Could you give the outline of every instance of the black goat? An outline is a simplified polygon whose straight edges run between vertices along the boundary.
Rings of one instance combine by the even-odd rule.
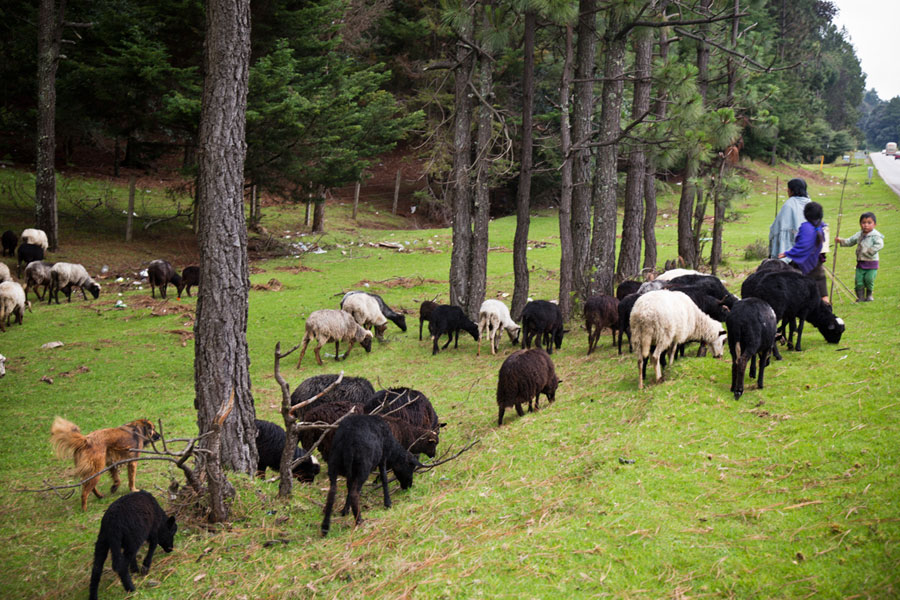
[[[421,303],[419,312],[420,322],[419,341],[423,340],[422,339],[423,326],[426,321],[430,321],[431,315],[434,310],[438,305],[438,304],[432,301],[426,300]]]
[[[475,341],[479,340],[478,326],[468,318],[460,307],[449,305],[437,305],[431,314],[429,322],[429,331],[433,341],[433,355],[438,353],[439,338],[444,334],[448,334],[448,339],[442,348],[446,349],[455,336],[454,348],[458,348],[458,338],[460,329],[470,333]]]
[[[401,331],[406,332],[407,328],[406,320],[404,315],[395,311],[387,305],[379,295],[362,291],[352,291],[344,295],[341,304],[341,308],[343,308],[343,302],[349,294],[364,293],[376,300],[383,316],[387,319],[391,321],[401,329]]]
[[[498,417],[498,426],[502,425],[505,409],[515,407],[519,416],[524,416],[522,405],[527,402],[529,412],[532,412],[532,400],[535,409],[539,409],[539,394],[545,394],[549,403],[554,402],[556,389],[559,383],[552,360],[547,352],[539,348],[525,350],[518,350],[507,357],[500,369],[496,397],[499,410]]]
[[[256,419],[256,426],[257,430],[256,443],[258,454],[258,475],[263,476],[267,468],[275,471],[279,471],[286,438],[285,431],[277,424],[267,421]],[[314,457],[310,456],[293,467],[292,472],[295,478],[302,482],[312,482],[320,470],[320,465]],[[296,462],[304,453],[300,448],[295,448],[293,458]]]
[[[17,277],[21,279],[21,272],[23,267],[33,261],[40,261],[44,259],[45,255],[44,249],[39,245],[24,243],[19,246],[17,252]]]
[[[179,299],[183,291],[186,291],[188,296],[191,296],[190,288],[193,286],[200,286],[200,268],[197,266],[188,266],[183,269],[181,276],[181,283],[176,285]]]
[[[732,375],[730,391],[734,394],[735,400],[739,399],[744,390],[744,376],[748,361],[750,361],[750,379],[756,376],[756,363],[758,355],[759,363],[758,389],[763,389],[764,371],[769,361],[769,353],[774,351],[777,325],[775,312],[765,300],[750,297],[737,302],[732,308],[726,320],[729,348],[732,359]]]
[[[637,292],[641,285],[641,281],[625,280],[619,284],[616,290],[616,298],[620,301],[630,294]]]
[[[155,299],[155,288],[159,287],[162,299],[167,299],[167,287],[170,282],[179,290],[181,286],[181,276],[178,275],[172,265],[167,260],[157,259],[150,263],[147,270],[148,274],[148,278],[151,288],[151,294]]]
[[[585,325],[588,335],[589,346],[587,354],[591,353],[595,348],[603,329],[607,327],[611,329],[613,346],[616,342],[616,334],[619,324],[618,306],[619,302],[616,298],[605,295],[591,296],[585,303],[584,308]]]
[[[6,230],[2,235],[2,240],[3,256],[9,255],[11,257],[15,256],[15,251],[18,241],[18,237],[16,233],[10,230]]]
[[[346,401],[352,404],[364,405],[375,393],[374,387],[367,379],[360,377],[353,377],[345,376],[339,385],[311,404],[299,411],[299,416],[305,418],[304,413],[320,405],[340,401]],[[338,378],[339,374],[323,374],[308,378],[301,382],[291,395],[291,406],[296,405],[317,395],[322,392]]]
[[[387,475],[387,469],[392,469],[403,490],[412,486],[414,471],[421,463],[395,439],[387,423],[381,417],[370,415],[354,415],[343,420],[334,435],[332,452],[328,467],[329,487],[321,530],[322,536],[326,536],[330,529],[331,516],[337,490],[337,480],[340,475],[345,477],[348,492],[342,515],[352,510],[357,526],[361,521],[359,498],[362,486],[375,468],[379,469],[382,485],[385,508],[391,507]]]
[[[730,309],[738,300],[736,296],[730,293],[721,281],[716,277],[711,275],[691,274],[670,279],[668,288],[677,291],[684,291],[684,288],[691,288],[702,292],[717,299],[723,304]]]
[[[556,349],[560,349],[562,344],[564,334],[562,314],[557,304],[544,300],[536,300],[527,303],[522,313],[522,348],[530,348],[533,337],[536,347],[542,347],[551,355],[553,350],[552,344],[556,345]]]

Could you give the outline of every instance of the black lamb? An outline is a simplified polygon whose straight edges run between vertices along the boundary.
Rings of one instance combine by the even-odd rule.
[[[625,280],[619,284],[616,290],[616,298],[620,301],[630,294],[637,292],[641,285],[641,281]]]
[[[132,581],[130,572],[138,572],[137,553],[146,540],[148,549],[140,570],[140,574],[148,574],[157,544],[167,553],[172,551],[177,527],[174,516],[167,516],[155,498],[145,490],[127,494],[117,499],[108,506],[101,520],[100,530],[95,545],[93,566],[91,572],[89,600],[96,600],[100,580],[107,554],[111,554],[112,570],[117,573],[126,591],[132,592],[136,589]]]
[[[179,299],[183,291],[186,291],[188,296],[191,297],[191,286],[199,286],[200,282],[200,270],[198,266],[188,266],[183,269],[181,276],[181,282],[176,286]]]
[[[613,297],[605,295],[591,296],[585,303],[584,308],[585,325],[588,335],[589,346],[587,354],[591,353],[595,348],[603,329],[607,327],[611,329],[613,346],[616,342],[616,333],[619,326],[619,317],[618,310],[619,300]]]
[[[423,326],[425,322],[429,322],[433,311],[439,304],[429,300],[426,300],[421,303],[419,312],[420,322],[419,341],[422,341],[422,336]]]
[[[748,361],[750,361],[750,378],[756,377],[756,363],[758,355],[759,363],[758,389],[763,389],[765,368],[769,361],[769,353],[775,350],[777,324],[775,312],[767,302],[758,298],[749,297],[741,300],[733,306],[726,320],[729,348],[732,359],[732,374],[730,391],[734,394],[735,400],[739,399],[744,390],[744,376]]]
[[[751,274],[742,284],[741,293],[743,298],[755,297],[766,301],[773,308],[777,320],[781,322],[779,330],[783,335],[786,328],[789,324],[788,348],[801,352],[801,340],[804,322],[808,321],[819,330],[828,343],[838,343],[845,329],[844,321],[834,315],[830,305],[822,301],[815,281],[796,270],[786,271],[764,271]],[[796,328],[797,334],[796,348],[793,344],[793,335]],[[774,352],[776,359],[782,358],[776,348]]]
[[[181,276],[178,275],[172,265],[167,260],[157,259],[150,263],[147,270],[152,295],[155,299],[155,288],[159,287],[162,299],[167,299],[167,287],[170,282],[180,291],[181,281]]]
[[[471,334],[475,341],[479,340],[478,326],[468,318],[460,307],[449,305],[438,305],[431,314],[429,324],[429,331],[433,341],[433,355],[438,353],[439,338],[444,334],[448,334],[448,339],[442,348],[446,349],[455,336],[454,348],[458,348],[459,331],[463,330]]]
[[[267,468],[275,471],[279,471],[286,438],[285,431],[277,424],[267,421],[256,419],[256,426],[257,430],[256,441],[258,456],[258,475],[263,476]],[[321,469],[318,462],[313,456],[309,457],[295,465],[292,470],[294,477],[302,482],[312,482]],[[296,448],[292,457],[296,462],[304,453],[300,448]]]
[[[323,404],[319,404],[310,409],[305,410],[302,415],[302,421],[310,423],[322,423],[326,425],[332,425],[352,410],[356,414],[364,414],[362,405],[343,400],[339,400]],[[322,437],[322,439],[317,448],[323,460],[329,463],[334,435],[334,429],[302,429],[299,434],[299,441],[303,449],[308,452],[312,449],[313,445]],[[324,430],[325,435],[321,437]]]
[[[340,475],[345,477],[348,492],[342,515],[352,510],[357,526],[361,521],[359,498],[362,487],[372,471],[377,467],[381,478],[385,507],[389,508],[391,504],[388,486],[387,469],[392,469],[403,490],[412,486],[414,471],[421,463],[395,439],[387,423],[381,417],[370,415],[353,415],[342,421],[334,435],[332,454],[328,467],[329,487],[321,530],[322,537],[329,533],[332,511],[337,491],[337,480]]]
[[[372,385],[366,378],[345,376],[339,385],[323,396],[300,411],[300,415],[317,406],[338,401],[345,401],[355,404],[363,405],[376,393]],[[291,406],[312,398],[322,392],[338,378],[340,374],[323,374],[308,378],[301,382],[291,395]]]
[[[498,426],[502,425],[505,409],[515,407],[519,416],[524,416],[522,405],[527,402],[529,412],[532,412],[532,401],[535,409],[539,409],[539,394],[545,394],[549,403],[553,403],[559,382],[551,357],[542,349],[536,348],[527,350],[518,350],[507,357],[500,369],[496,396],[499,409],[498,418]]]
[[[45,255],[43,247],[35,244],[24,243],[18,246],[17,255],[18,262],[17,265],[17,277],[21,278],[21,272],[23,267],[33,261],[40,261],[44,259]]]
[[[362,291],[353,291],[345,294],[344,299],[348,294],[360,293],[364,293],[376,300],[383,316],[387,319],[391,321],[401,329],[401,331],[406,332],[407,328],[405,317],[402,313],[398,313],[388,306],[379,295]],[[340,306],[343,308],[343,298]]]
[[[16,233],[11,230],[7,230],[2,235],[2,240],[3,256],[8,256],[12,257],[15,255],[15,251],[18,241],[18,237]]]
[[[536,300],[527,303],[522,313],[522,348],[531,348],[532,339],[534,339],[536,347],[542,347],[551,355],[554,343],[557,350],[561,348],[564,334],[562,314],[557,304],[544,300]]]

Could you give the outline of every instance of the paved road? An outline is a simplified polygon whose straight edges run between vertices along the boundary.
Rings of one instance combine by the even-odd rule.
[[[896,159],[892,156],[887,156],[879,153],[871,153],[870,157],[881,178],[900,196],[900,159]]]

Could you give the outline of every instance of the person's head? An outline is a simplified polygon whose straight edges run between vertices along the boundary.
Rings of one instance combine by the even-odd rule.
[[[796,178],[788,181],[788,190],[791,196],[808,197],[807,186],[806,181],[800,178]]]
[[[877,221],[874,213],[870,212],[864,212],[860,217],[860,227],[863,233],[867,234],[874,230]]]
[[[804,218],[811,223],[817,226],[820,224],[823,217],[823,209],[822,205],[814,201],[811,201],[805,205],[803,210]]]

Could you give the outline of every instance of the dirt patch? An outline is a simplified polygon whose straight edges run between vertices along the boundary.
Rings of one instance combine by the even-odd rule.
[[[74,377],[75,375],[89,372],[91,370],[86,366],[82,365],[76,369],[69,371],[61,372],[56,375],[59,377]]]
[[[290,267],[288,266],[276,267],[275,270],[288,272],[293,274],[297,274],[303,272],[321,272],[321,270],[309,267],[302,265],[297,266],[299,267]]]
[[[401,287],[406,289],[416,287],[427,284],[448,284],[449,282],[445,280],[438,280],[419,277],[413,278],[395,277],[390,279],[379,281],[365,280],[361,280],[351,287],[355,289],[368,286],[369,287],[379,286],[389,288]]]
[[[176,330],[178,329],[166,331],[168,333],[180,336],[181,347],[186,347],[188,342],[193,340],[194,336],[192,331],[184,330]]]
[[[254,284],[252,287],[253,290],[262,291],[281,291],[283,285],[278,279],[272,278],[265,284]]]

